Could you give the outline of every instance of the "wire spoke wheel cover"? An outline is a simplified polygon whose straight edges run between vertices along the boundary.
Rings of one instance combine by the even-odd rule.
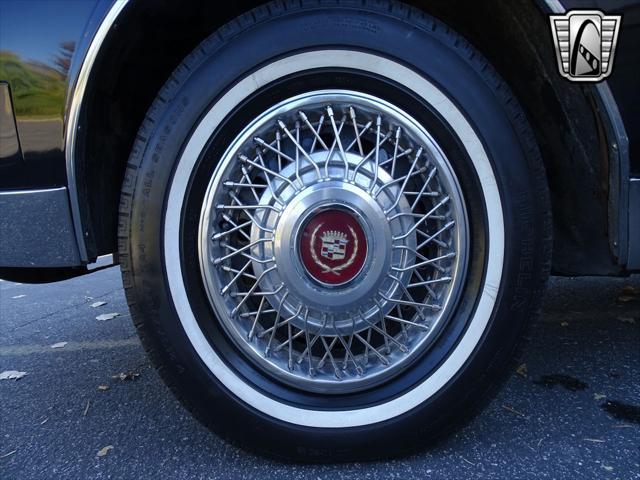
[[[427,131],[407,113],[380,98],[350,90],[321,90],[299,95],[279,103],[258,116],[232,141],[210,180],[200,218],[200,265],[209,300],[225,331],[249,360],[285,384],[305,391],[337,394],[353,392],[372,387],[395,376],[426,351],[450,318],[463,282],[468,251],[468,226],[462,193],[447,157]]]

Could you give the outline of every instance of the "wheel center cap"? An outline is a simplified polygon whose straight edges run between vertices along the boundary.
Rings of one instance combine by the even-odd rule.
[[[333,208],[320,211],[311,217],[302,229],[299,239],[299,253],[301,261],[309,275],[315,280],[323,285],[336,286],[346,284],[356,277],[364,265],[367,255],[367,242],[365,234],[360,224],[354,215],[346,209]]]

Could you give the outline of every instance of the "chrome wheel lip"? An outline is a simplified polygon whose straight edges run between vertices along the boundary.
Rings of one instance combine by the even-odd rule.
[[[454,238],[457,245],[463,247],[457,249],[457,254],[452,261],[452,269],[455,273],[456,288],[449,289],[443,302],[446,306],[439,315],[437,320],[450,314],[459,293],[466,271],[468,221],[461,192],[451,166],[440,148],[430,135],[411,117],[386,101],[359,92],[340,90],[323,90],[301,95],[283,102],[271,108],[245,128],[232,143],[227,150],[220,165],[216,168],[216,172],[223,172],[232,160],[229,154],[249,139],[256,123],[266,117],[272,119],[291,109],[290,102],[296,104],[298,100],[322,96],[329,97],[330,101],[351,100],[349,101],[363,100],[376,102],[387,109],[403,115],[402,119],[412,123],[422,136],[429,151],[442,161],[438,173],[442,174],[448,184],[454,186],[459,200],[452,204],[459,227],[455,229]],[[350,379],[342,379],[338,382],[324,378],[303,379],[298,377],[293,380],[283,369],[274,368],[273,364],[262,364],[269,373],[291,385],[308,391],[320,393],[347,393],[368,388],[395,375],[407,367],[410,362],[402,361],[400,351],[395,351],[388,355],[392,363],[398,363],[394,368],[386,371],[371,371],[366,378]],[[202,211],[200,225],[200,247],[201,269],[209,297],[215,310],[221,303],[212,296],[210,271],[202,260],[209,257],[202,252],[208,252],[208,244],[207,235],[203,234],[203,226],[210,216],[214,203],[206,201]],[[437,337],[436,329],[435,332],[413,349],[413,358],[425,350]],[[241,340],[238,345],[255,360],[262,360],[260,352]],[[205,198],[210,200],[213,194],[220,185],[221,177],[214,175],[209,185]],[[435,322],[439,330],[444,326],[444,322]],[[347,187],[353,183],[346,182],[342,187]],[[223,322],[225,329],[229,332],[228,326]],[[327,181],[335,180],[330,177]]]

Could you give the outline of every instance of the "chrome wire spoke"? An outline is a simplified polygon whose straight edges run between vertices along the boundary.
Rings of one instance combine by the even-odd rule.
[[[424,351],[447,320],[452,296],[462,281],[459,265],[466,246],[461,192],[452,178],[448,164],[427,134],[407,116],[371,96],[322,93],[297,98],[256,120],[247,138],[223,159],[227,167],[218,173],[220,188],[211,187],[209,216],[205,218],[204,274],[207,291],[223,327],[250,358],[272,374],[298,388],[340,393],[365,388],[392,375],[407,361]],[[386,260],[373,267],[375,257]]]
[[[338,128],[336,125],[335,118],[333,118],[333,112],[331,109],[330,122],[334,137],[331,146],[328,151],[325,158],[325,177],[330,179],[329,170],[329,165],[332,159],[336,147],[340,142],[340,146],[339,148],[342,154],[342,160],[345,166],[345,179],[348,172],[348,163],[344,154],[341,144],[340,139],[342,132],[342,130],[346,122],[346,116],[343,117]],[[327,110],[327,115],[329,112]]]

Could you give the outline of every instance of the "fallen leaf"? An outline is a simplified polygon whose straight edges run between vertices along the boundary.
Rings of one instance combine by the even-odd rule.
[[[560,326],[565,327],[569,326],[569,323],[565,321],[564,321],[560,323]]]
[[[622,303],[630,302],[636,299],[635,297],[626,295],[620,295],[617,300]]]
[[[98,451],[96,455],[98,457],[102,457],[106,456],[109,452],[109,451],[114,449],[115,448],[111,445],[107,445]]]
[[[25,294],[22,294],[14,296],[10,297],[13,299],[18,299],[26,297],[26,295]]]
[[[629,317],[618,317],[616,318],[624,323],[635,324],[636,322],[637,321],[633,318]]]
[[[103,301],[98,301],[91,304],[90,305],[91,308],[96,308],[107,304],[107,302]]]
[[[96,320],[103,321],[112,320],[112,319],[117,317],[121,314],[113,312],[115,313],[110,313],[98,315],[96,318]]]
[[[140,376],[140,374],[135,372],[122,372],[118,374],[111,377],[114,379],[117,379],[121,381],[128,381],[133,380]]]
[[[640,287],[635,287],[631,285],[627,285],[623,287],[622,292],[623,294],[628,295],[640,295]]]
[[[522,363],[516,370],[516,373],[524,378],[527,378],[528,370],[527,365],[526,363]]]
[[[54,349],[63,348],[69,343],[65,341],[62,342],[59,342],[51,345],[50,348]]]
[[[27,375],[27,372],[16,371],[12,370],[8,370],[1,373],[0,374],[0,380],[4,380],[13,379],[17,380],[22,378]]]
[[[604,400],[606,399],[606,395],[597,393],[596,392],[593,396],[596,401]]]
[[[98,388],[99,391],[105,391],[109,390],[109,385],[99,385]]]

